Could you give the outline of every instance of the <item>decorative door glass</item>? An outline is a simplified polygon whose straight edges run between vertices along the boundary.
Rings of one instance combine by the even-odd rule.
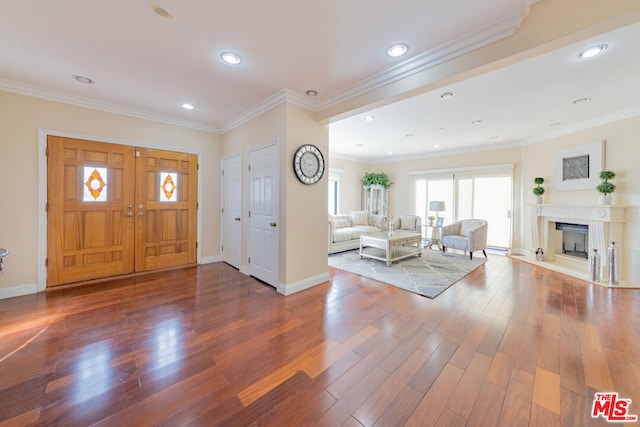
[[[107,175],[107,168],[84,166],[83,185],[83,201],[88,202],[103,202],[107,201],[107,186],[108,182]]]
[[[178,177],[177,173],[173,172],[160,172],[160,177],[159,200],[162,202],[176,202],[178,194]]]

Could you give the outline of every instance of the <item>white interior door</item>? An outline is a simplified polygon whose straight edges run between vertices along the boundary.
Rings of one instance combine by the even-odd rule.
[[[279,279],[279,232],[278,215],[279,193],[278,179],[279,175],[278,146],[276,143],[249,151],[249,179],[250,183],[249,220],[250,235],[249,250],[249,270],[251,275],[277,288]]]
[[[222,220],[223,224],[222,229],[222,255],[223,261],[239,269],[241,264],[242,222],[242,157],[239,153],[223,159],[222,170]]]

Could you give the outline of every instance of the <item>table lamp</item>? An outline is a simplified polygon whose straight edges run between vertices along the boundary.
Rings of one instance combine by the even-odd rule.
[[[439,212],[445,210],[445,205],[444,201],[430,201],[429,204],[429,210],[431,211],[435,211],[436,213],[436,218],[440,217],[439,216]]]

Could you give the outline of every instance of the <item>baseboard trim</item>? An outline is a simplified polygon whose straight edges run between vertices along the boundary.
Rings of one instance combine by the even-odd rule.
[[[519,248],[512,248],[511,250],[511,254],[516,255],[530,256],[530,251],[525,249]]]
[[[208,264],[212,263],[219,262],[223,261],[222,256],[218,255],[219,256],[214,256],[202,257],[201,260],[200,264]]]
[[[314,276],[298,281],[287,284],[279,284],[277,288],[277,292],[286,296],[315,286],[325,282],[329,281],[330,277],[329,273],[326,272],[321,274]]]
[[[0,288],[0,299],[5,299],[20,296],[28,295],[38,293],[38,287],[35,283],[33,284],[28,284],[16,286],[5,288]]]

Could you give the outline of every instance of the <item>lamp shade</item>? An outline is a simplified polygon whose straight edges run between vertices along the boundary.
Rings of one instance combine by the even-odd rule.
[[[437,211],[437,212],[446,210],[445,209],[445,205],[444,201],[431,201],[429,204],[429,210],[432,211]]]

